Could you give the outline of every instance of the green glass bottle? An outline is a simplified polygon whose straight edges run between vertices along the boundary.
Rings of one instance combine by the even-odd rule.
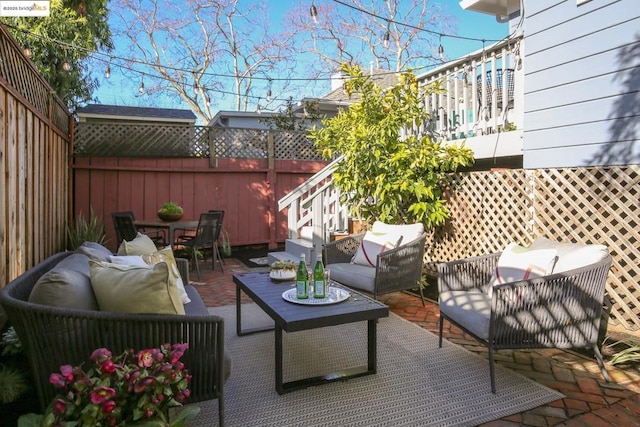
[[[296,297],[299,299],[307,299],[309,295],[308,292],[308,275],[306,263],[305,255],[304,253],[300,255],[300,260],[297,271],[296,278]]]
[[[319,254],[314,268],[313,275],[314,278],[313,295],[314,298],[325,298],[326,294],[326,287],[324,271],[324,266],[322,260],[322,256],[323,255]]]

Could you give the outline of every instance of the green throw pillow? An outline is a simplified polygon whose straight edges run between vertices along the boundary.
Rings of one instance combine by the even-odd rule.
[[[153,241],[148,236],[138,232],[137,237],[130,241],[123,240],[118,250],[117,255],[144,255],[152,253],[158,251]]]
[[[183,304],[187,304],[191,301],[186,292],[185,287],[172,250],[171,246],[168,246],[161,250],[150,254],[142,255],[144,262],[150,265],[153,265],[159,262],[165,262],[168,266],[173,276]]]
[[[174,278],[165,262],[161,262],[151,266],[128,266],[90,260],[91,283],[101,311],[158,314],[186,314],[181,300]]]
[[[98,305],[91,284],[89,274],[89,264],[87,256],[80,254],[73,254],[64,259],[53,268],[40,277],[33,288],[28,299],[32,303],[58,307],[73,308],[89,310],[98,310]]]

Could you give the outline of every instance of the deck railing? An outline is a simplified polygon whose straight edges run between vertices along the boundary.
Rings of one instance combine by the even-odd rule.
[[[438,89],[425,98],[425,109],[430,112],[430,120],[414,131],[421,133],[425,132],[435,139],[444,141],[464,139],[500,132],[522,129],[523,117],[523,78],[522,55],[523,41],[521,35],[497,43],[435,69],[418,77],[419,84],[424,87],[431,86]]]

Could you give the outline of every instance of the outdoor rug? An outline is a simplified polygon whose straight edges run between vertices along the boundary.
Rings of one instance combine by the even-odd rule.
[[[520,412],[563,398],[561,394],[500,366],[496,366],[497,394],[491,394],[488,361],[446,340],[440,349],[437,336],[393,314],[378,323],[378,356],[377,374],[309,388],[282,395],[275,391],[274,368],[274,333],[268,332],[241,337],[235,335],[235,305],[208,309],[212,313],[225,317],[225,344],[233,360],[233,370],[224,390],[227,427],[243,426],[473,426]],[[366,321],[308,331],[283,334],[285,381],[332,372],[338,369],[366,364]],[[218,424],[218,401],[212,400],[195,404],[202,410],[188,425],[205,427]],[[243,306],[243,328],[274,324],[254,303]]]

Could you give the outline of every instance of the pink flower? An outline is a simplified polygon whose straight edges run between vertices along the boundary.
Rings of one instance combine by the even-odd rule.
[[[148,350],[143,350],[138,353],[138,365],[141,367],[149,367],[153,364],[154,360],[153,354]]]
[[[106,360],[110,360],[112,355],[110,351],[108,349],[104,348],[99,348],[94,351],[91,356],[90,359],[98,364],[103,364]]]
[[[116,395],[115,390],[111,388],[102,386],[98,386],[95,390],[90,391],[90,397],[91,403],[97,405],[101,405]]]
[[[147,387],[156,382],[155,378],[151,377],[145,377],[139,381],[134,385],[134,389],[133,389],[135,393],[140,393],[146,390]]]
[[[104,402],[102,406],[102,411],[104,414],[108,414],[112,412],[115,409],[116,405],[115,401],[111,400],[107,400],[109,401]]]
[[[60,388],[64,387],[67,383],[62,375],[57,373],[52,373],[49,380],[51,384],[55,387]]]
[[[116,368],[116,366],[113,362],[112,360],[108,360],[104,362],[100,367],[101,370],[106,373],[111,373],[115,372]]]
[[[63,414],[66,410],[67,405],[64,399],[56,399],[54,405],[54,412],[59,414]]]
[[[172,354],[171,363],[173,364],[175,363],[182,357],[189,346],[188,343],[184,343],[180,344],[174,344],[172,347]]]
[[[67,382],[72,382],[74,378],[73,371],[74,373],[74,369],[72,366],[68,365],[64,365],[59,368],[62,374],[62,375]]]

